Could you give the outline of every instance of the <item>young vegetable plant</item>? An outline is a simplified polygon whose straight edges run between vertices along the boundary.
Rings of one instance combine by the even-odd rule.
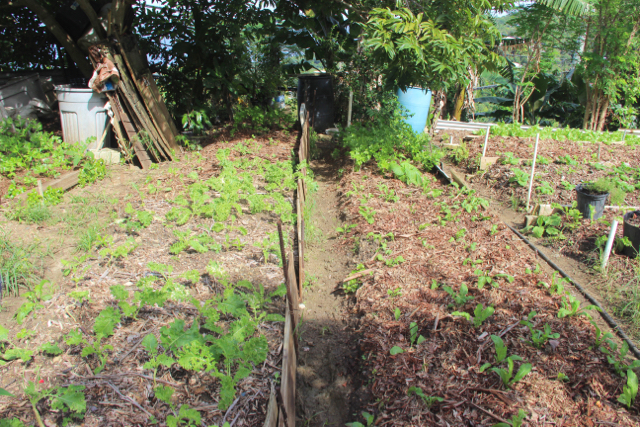
[[[500,423],[495,424],[491,427],[521,427],[523,421],[527,414],[524,410],[520,409],[519,408],[518,414],[512,416],[510,424],[502,422]]]
[[[514,367],[514,360],[522,360],[517,356],[511,356],[506,359],[508,364],[508,369],[494,367],[491,370],[499,375],[502,381],[504,386],[508,389],[514,384],[523,379],[532,369],[532,365],[528,363],[525,363],[521,365],[515,375],[513,375]]]
[[[475,298],[472,296],[468,296],[468,290],[467,286],[463,283],[460,287],[460,291],[456,292],[449,286],[443,286],[443,288],[451,297],[454,301],[456,305],[460,306]]]
[[[557,333],[553,333],[549,325],[545,323],[543,331],[539,330],[533,328],[534,324],[532,322],[533,319],[538,313],[532,310],[529,314],[527,319],[520,321],[520,324],[527,326],[531,334],[531,341],[528,342],[538,349],[543,347],[549,339],[557,339],[561,336]]]
[[[490,306],[484,309],[482,304],[478,304],[474,310],[474,316],[472,321],[472,319],[469,313],[456,311],[451,313],[453,317],[454,316],[464,317],[467,320],[472,322],[475,328],[479,328],[485,320],[491,316],[494,312],[494,307]]]
[[[588,305],[581,308],[579,300],[572,295],[568,295],[562,298],[562,306],[558,312],[558,318],[572,317],[577,316],[584,316],[591,320],[591,315],[585,310],[592,310],[601,311],[601,309],[594,305]]]
[[[627,365],[625,359],[629,351],[629,347],[626,341],[623,342],[619,351],[618,348],[618,344],[611,340],[605,340],[610,348],[601,347],[601,351],[607,355],[608,362],[613,368],[616,373],[621,376],[624,377],[626,370],[640,368],[640,360],[634,360],[631,364]]]
[[[526,187],[528,185],[529,179],[529,173],[518,168],[511,169],[514,174],[515,175],[509,178],[509,182],[514,182],[518,184],[518,185],[522,187]]]
[[[636,398],[638,391],[638,379],[636,375],[632,369],[627,369],[627,385],[624,386],[622,394],[616,399],[621,403],[625,405],[629,408],[632,406]]]
[[[418,324],[415,322],[411,322],[409,327],[410,337],[411,347],[415,344],[419,345],[426,340],[422,335],[418,335]]]
[[[559,214],[554,214],[550,216],[539,216],[536,221],[536,225],[534,226],[530,225],[524,228],[523,232],[532,234],[535,238],[541,238],[545,235],[554,237],[555,236],[561,237],[562,235],[561,230],[557,229],[562,223],[562,219]]]
[[[491,335],[491,340],[493,341],[495,349],[495,360],[496,364],[498,364],[505,360],[507,353],[507,348],[503,341],[500,337],[495,335]],[[484,372],[488,368],[493,365],[490,363],[485,363],[480,367],[479,371],[480,373]]]
[[[365,420],[366,424],[363,424],[359,422],[346,423],[345,425],[348,427],[368,427],[372,426],[375,419],[374,415],[368,413],[363,411],[362,414]]]
[[[443,398],[436,396],[428,396],[424,394],[423,390],[419,387],[412,386],[408,389],[407,394],[409,396],[415,395],[421,398],[421,399],[425,405],[429,409],[437,402],[443,402],[444,400]]]

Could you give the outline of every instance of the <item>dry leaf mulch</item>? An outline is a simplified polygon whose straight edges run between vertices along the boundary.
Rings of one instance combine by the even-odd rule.
[[[560,425],[572,426],[617,425],[638,426],[640,405],[636,402],[629,411],[616,401],[626,381],[611,369],[603,353],[594,348],[594,328],[585,317],[557,318],[561,297],[551,295],[541,282],[552,283],[544,268],[534,274],[537,265],[542,263],[498,218],[484,211],[467,213],[458,206],[451,209],[455,217],[442,226],[442,202],[451,208],[466,197],[435,181],[431,187],[438,192],[425,195],[421,190],[364,170],[346,175],[341,182],[343,193],[342,201],[347,223],[358,224],[343,240],[344,246],[367,240],[369,232],[381,235],[393,234],[393,239],[386,238],[388,255],[378,248],[384,260],[403,258],[404,262],[392,267],[368,253],[363,259],[365,268],[375,270],[374,276],[364,276],[356,293],[356,310],[361,316],[363,368],[370,377],[370,390],[373,398],[367,409],[375,415],[379,426],[489,426],[515,415],[521,408],[528,413],[524,426]],[[492,335],[501,336],[508,349],[508,355],[517,355],[533,365],[532,372],[509,389],[504,386],[498,375],[489,369],[480,374],[480,367],[487,362],[496,364]],[[538,330],[546,323],[561,336],[538,349],[529,344],[530,331],[519,323],[535,310],[534,324]],[[452,316],[453,310],[472,314],[477,304],[495,307],[495,312],[477,329],[462,317]],[[513,284],[504,278],[497,279],[497,288],[487,284],[481,291],[477,285],[476,267],[494,277],[498,274],[512,275]],[[442,286],[450,286],[457,293],[464,282],[474,300],[457,307]],[[429,409],[416,394],[408,395],[409,387],[419,387],[425,395],[444,398]],[[393,189],[400,198],[397,202],[385,202],[380,184]],[[375,222],[369,225],[359,211],[362,204],[376,211]],[[410,325],[414,321],[418,326],[417,334],[426,338],[421,344],[411,344]],[[404,352],[391,356],[390,349],[399,346]],[[567,383],[557,380],[560,371],[568,377]],[[515,362],[515,373],[522,362]],[[356,193],[347,193],[355,187]],[[396,308],[400,315],[396,321]]]

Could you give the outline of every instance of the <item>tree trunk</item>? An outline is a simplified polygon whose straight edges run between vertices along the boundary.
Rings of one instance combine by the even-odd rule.
[[[90,78],[93,73],[93,68],[84,53],[79,49],[77,45],[65,30],[60,25],[52,14],[36,0],[19,0],[13,3],[14,6],[22,6],[31,9],[46,26],[68,53],[76,64],[85,77]]]
[[[601,104],[600,115],[596,129],[596,130],[601,131],[603,131],[610,101],[610,97],[608,96],[604,96],[601,100]]]
[[[100,39],[106,39],[106,33],[99,19],[97,14],[91,5],[90,6],[89,0],[77,0],[80,6],[89,19],[92,26],[94,30]]]
[[[457,121],[460,121],[463,106],[465,97],[465,87],[460,87],[460,89],[457,94],[455,99],[453,115],[453,119]]]

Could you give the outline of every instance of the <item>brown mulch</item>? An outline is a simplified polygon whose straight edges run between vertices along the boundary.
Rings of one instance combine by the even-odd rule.
[[[372,173],[363,167],[363,171],[347,174],[341,182],[346,223],[358,224],[343,241],[344,246],[367,240],[368,233],[394,236],[387,239],[387,252],[377,249],[385,261],[400,256],[405,260],[394,267],[369,256],[363,267],[376,270],[374,276],[364,276],[356,295],[356,312],[361,315],[362,349],[365,369],[371,377],[370,390],[374,398],[367,410],[376,416],[377,426],[420,426],[424,425],[487,426],[509,419],[521,409],[528,413],[524,426],[552,425],[577,426],[612,425],[635,426],[640,420],[638,402],[628,411],[616,401],[625,381],[614,373],[602,352],[594,348],[594,328],[585,317],[557,318],[562,297],[550,294],[543,283],[551,284],[551,276],[543,269],[535,273],[540,260],[493,215],[482,210],[468,213],[459,205],[466,197],[437,182],[432,183],[432,189],[443,191],[439,196]],[[489,335],[500,335],[508,348],[508,355],[517,355],[533,365],[532,372],[509,389],[503,385],[497,374],[488,369],[480,374],[479,369],[486,362],[494,363],[494,347]],[[533,322],[538,330],[546,323],[561,337],[538,349],[527,343],[530,338],[529,330],[518,323],[534,310],[538,313]],[[452,315],[453,310],[472,314],[478,303],[496,308],[494,314],[477,329],[466,319]],[[497,288],[487,284],[481,291],[477,286],[476,267],[492,275],[507,274],[514,277],[513,284],[503,278],[497,280]],[[475,299],[456,307],[453,300],[442,288],[446,285],[458,291],[464,282]],[[425,396],[436,396],[445,399],[429,408],[415,395],[408,396],[409,387],[420,387]],[[398,202],[385,202],[379,187],[381,183],[395,190],[400,197]],[[410,343],[410,325],[414,321],[418,326],[418,333],[426,339],[419,345]],[[369,225],[358,211],[363,204],[375,211],[375,222]],[[443,226],[439,223],[448,207],[455,216]],[[390,355],[392,346],[403,348],[402,354]],[[557,380],[560,371],[568,377],[567,383]],[[346,195],[355,185],[358,189],[356,194]],[[399,318],[394,317],[396,309],[400,310]],[[516,371],[522,362],[516,362]]]

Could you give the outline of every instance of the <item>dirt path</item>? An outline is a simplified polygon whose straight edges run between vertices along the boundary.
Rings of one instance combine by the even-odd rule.
[[[354,420],[353,413],[357,407],[362,391],[359,369],[359,337],[355,330],[357,319],[350,314],[348,297],[344,296],[339,284],[354,268],[349,251],[340,247],[336,238],[336,227],[341,226],[339,202],[337,192],[338,168],[329,155],[328,147],[323,147],[327,156],[311,164],[319,186],[318,192],[314,195],[315,205],[310,220],[314,236],[307,248],[306,276],[310,283],[303,292],[305,308],[301,330],[299,362],[297,372],[297,413],[299,426],[343,425]]]

